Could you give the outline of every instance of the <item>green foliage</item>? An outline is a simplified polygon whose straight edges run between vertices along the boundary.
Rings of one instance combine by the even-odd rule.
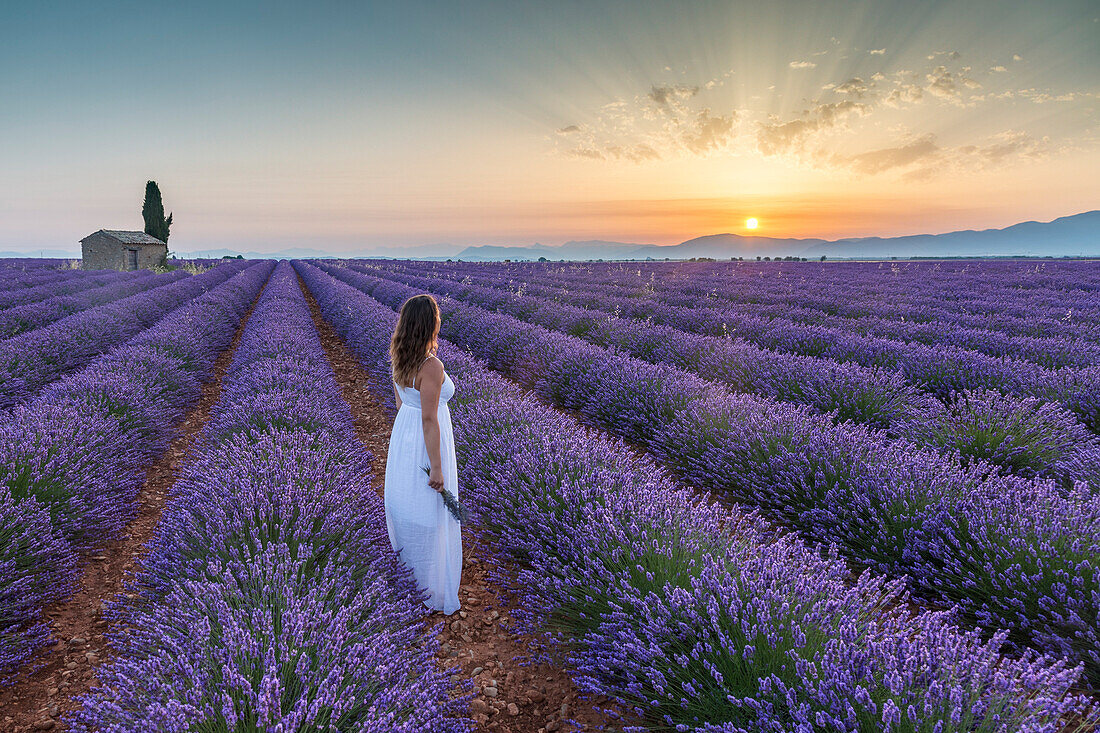
[[[142,209],[142,213],[145,224],[144,229],[145,233],[167,243],[173,218],[171,213],[165,218],[161,193],[158,185],[154,180],[147,181],[145,197]]]

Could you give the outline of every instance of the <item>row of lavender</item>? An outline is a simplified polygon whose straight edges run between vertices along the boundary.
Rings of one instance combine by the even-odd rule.
[[[845,563],[820,555],[791,536],[778,536],[755,515],[725,510],[665,478],[659,466],[616,439],[591,431],[533,399],[446,341],[441,354],[460,387],[452,401],[464,496],[489,547],[520,572],[515,579],[502,569],[494,580],[518,593],[524,624],[562,642],[577,683],[587,692],[609,696],[642,722],[627,730],[663,729],[737,732],[829,729],[839,731],[1057,731],[1067,712],[1086,703],[1065,697],[1078,672],[1030,653],[1011,660],[998,656],[1004,633],[986,642],[953,626],[947,613],[907,613],[901,585],[866,572],[852,585]],[[322,312],[374,377],[378,397],[392,405],[386,347],[397,313],[308,263],[294,264],[319,302]]]
[[[1100,491],[1100,439],[1063,407],[1034,398],[1015,398],[992,391],[968,391],[956,395],[947,405],[922,393],[896,371],[770,351],[739,340],[704,336],[633,319],[618,319],[555,301],[449,280],[390,274],[406,284],[496,311],[604,346],[611,347],[648,362],[668,364],[722,383],[734,391],[756,394],[786,402],[808,405],[841,421],[850,420],[886,431],[890,435],[961,457],[967,464],[982,462],[1020,476],[1054,478],[1067,487],[1080,480]]]
[[[1100,432],[1100,367],[1048,369],[1030,362],[994,357],[954,347],[906,343],[868,337],[832,329],[786,324],[704,307],[679,307],[641,299],[617,298],[594,286],[591,291],[566,281],[544,290],[527,284],[518,293],[539,297],[548,296],[568,305],[669,326],[678,330],[720,337],[733,336],[770,351],[816,357],[897,371],[908,381],[944,401],[950,401],[956,392],[988,390],[1061,403],[1094,432]],[[358,266],[356,271],[380,273],[378,268],[371,269]]]
[[[874,317],[915,323],[956,317],[962,325],[1013,332],[1020,328],[1020,335],[1050,335],[1028,322],[1029,316],[1060,323],[1064,327],[1096,325],[1095,294],[1100,288],[1095,262],[1076,262],[1057,272],[1057,287],[1034,287],[1035,271],[1018,263],[1008,267],[992,262],[971,262],[963,270],[941,271],[917,263],[900,269],[883,263],[808,264],[684,263],[532,263],[499,265],[501,275],[521,280],[533,274],[552,272],[570,277],[591,278],[634,291],[659,291],[669,295],[752,304],[764,308],[787,306],[844,318]],[[436,263],[445,270],[452,263]]]
[[[1092,366],[1100,362],[1096,320],[1082,321],[1079,311],[1072,311],[1083,334],[1040,337],[1002,331],[990,326],[967,325],[966,315],[948,311],[926,321],[893,320],[881,315],[865,315],[858,318],[840,317],[798,304],[764,305],[741,299],[753,296],[740,293],[741,282],[728,278],[702,293],[695,292],[694,283],[678,279],[661,288],[647,284],[630,286],[619,285],[575,266],[529,272],[518,278],[477,265],[443,265],[436,263],[385,263],[384,268],[465,280],[479,284],[525,290],[534,288],[557,297],[575,290],[607,298],[617,308],[621,300],[628,311],[640,304],[676,309],[702,309],[729,321],[721,335],[743,329],[754,333],[763,322],[773,324],[788,339],[801,330],[800,354],[829,349],[838,334],[859,339],[866,349],[897,349],[906,346],[944,346],[994,357],[1033,362],[1049,368]],[[795,301],[802,289],[809,300],[820,285],[808,279],[791,282],[794,291],[787,300]],[[1067,323],[1064,305],[1057,322],[1061,328]],[[762,285],[751,279],[748,284],[759,289]],[[892,351],[882,358],[897,359]]]
[[[675,268],[668,279],[654,283],[672,297],[711,297],[760,306],[807,308],[844,317],[874,316],[908,322],[957,317],[976,325],[985,323],[1028,328],[1028,318],[1060,320],[1071,314],[1070,322],[1084,326],[1097,324],[1098,311],[1096,297],[1100,284],[1095,263],[1081,262],[1061,271],[1065,280],[1047,282],[1046,286],[1030,287],[1035,274],[1025,265],[1005,268],[989,262],[978,262],[945,275],[918,264],[910,268],[888,267],[883,263],[859,263],[823,267],[811,265],[736,268],[740,275],[731,281],[729,267],[708,266],[713,269],[686,277]],[[622,276],[614,280],[631,287],[633,279],[629,270],[617,270]],[[875,306],[883,303],[882,314]]]
[[[271,264],[256,264],[168,315],[161,322],[80,371],[49,386],[28,403],[0,413],[0,679],[6,678],[32,660],[35,651],[48,641],[48,628],[42,617],[43,608],[71,593],[82,556],[122,532],[135,511],[135,498],[144,477],[141,470],[164,450],[183,411],[201,395],[200,381],[209,378],[217,354],[228,344],[241,318],[271,271]]]
[[[1018,335],[1042,336],[1095,335],[1098,315],[1096,297],[1100,282],[1095,262],[1064,263],[1041,278],[1029,263],[971,262],[960,268],[946,269],[924,263],[899,266],[882,263],[807,264],[687,263],[663,264],[517,264],[501,266],[501,272],[524,278],[531,274],[550,271],[638,290],[656,290],[675,297],[749,303],[763,307],[771,305],[813,309],[850,318],[869,316],[912,323],[954,319],[957,326],[999,330]]]
[[[163,286],[73,314],[43,327],[0,342],[0,408],[10,407],[29,398],[45,385],[116,347],[162,318],[166,314],[223,282],[254,263],[237,262],[223,265],[201,274],[187,277]]]
[[[1055,330],[1069,330],[1069,334],[1039,337],[1017,333],[1022,328],[1010,327],[1007,333],[990,324],[940,306],[932,293],[924,306],[940,312],[922,312],[919,321],[908,318],[896,320],[872,310],[880,302],[887,311],[896,294],[890,292],[863,306],[873,312],[856,317],[840,317],[799,303],[799,297],[812,301],[821,285],[810,278],[790,278],[790,283],[768,285],[794,291],[777,304],[759,304],[750,289],[764,287],[755,280],[715,279],[703,291],[695,281],[678,279],[660,288],[647,281],[632,285],[615,285],[613,276],[598,271],[592,272],[573,266],[512,273],[486,269],[483,265],[391,264],[387,267],[474,281],[484,284],[511,283],[513,288],[535,285],[553,288],[567,284],[573,289],[597,290],[601,296],[631,302],[640,300],[666,306],[694,309],[707,308],[732,319],[728,327],[752,330],[763,321],[784,328],[812,329],[803,334],[801,349],[825,349],[835,333],[909,343],[950,346],[994,356],[1034,362],[1049,367],[1100,365],[1097,319],[1082,321],[1081,311],[1063,303],[1049,318]],[[1032,313],[1031,320],[1019,321],[1028,326],[1044,321],[1039,313]],[[1096,302],[1100,297],[1091,292],[1084,297]],[[954,305],[955,300],[941,293],[937,295]],[[862,277],[874,277],[873,271],[864,273]]]
[[[0,259],[0,292],[4,292],[38,286],[42,284],[80,278],[91,274],[86,271],[50,269],[34,269],[30,270],[7,266],[6,261]],[[98,274],[103,274],[108,271],[98,271]]]
[[[138,273],[130,272],[121,273],[113,270],[87,271],[76,270],[63,272],[37,270],[28,272],[0,269],[0,310],[32,303],[48,298],[77,293],[84,290],[105,285],[138,276]]]
[[[951,314],[972,315],[982,319],[1006,318],[1019,322],[1037,314],[1058,320],[1069,308],[1075,317],[1070,320],[1095,319],[1099,314],[1095,296],[1100,290],[1100,281],[1095,262],[1068,262],[1054,266],[1017,262],[1003,263],[983,261],[967,263],[951,268],[921,262],[901,266],[884,263],[849,263],[819,268],[814,265],[768,269],[775,283],[754,292],[755,300],[761,304],[794,305],[804,302],[826,312],[851,316],[876,315],[875,302],[884,302],[886,314],[899,320],[928,320],[924,316]],[[724,269],[712,266],[711,272],[680,285],[701,295],[708,286],[719,285]],[[799,288],[793,275],[806,276],[808,281],[826,288],[799,300]],[[746,274],[755,281],[760,279],[759,271],[749,267]]]
[[[342,399],[292,269],[285,262],[277,267],[246,325],[220,397],[193,457],[177,485],[130,599],[121,599],[113,608],[119,630],[112,638],[117,659],[97,673],[102,683],[71,722],[75,731],[137,730],[178,731],[210,730],[455,732],[468,729],[459,714],[467,705],[434,661],[439,646],[409,575],[395,560],[385,533],[382,503],[368,481],[370,456],[356,437],[349,408]]]
[[[119,273],[110,283],[78,292],[55,296],[17,306],[0,311],[0,339],[7,338],[41,327],[75,313],[112,302],[145,291],[175,282],[188,276],[186,272],[178,271],[156,274],[146,270],[132,277],[124,277],[130,273]]]
[[[0,259],[0,263],[3,269],[23,270],[32,271],[55,271],[61,269],[65,269],[72,260],[53,258],[16,257]]]
[[[737,393],[666,364],[652,364],[508,316],[447,300],[442,335],[502,372],[525,384],[550,403],[578,412],[583,419],[646,447],[691,482],[767,511],[814,542],[835,543],[848,558],[896,577],[907,576],[921,596],[960,607],[968,620],[989,629],[1008,628],[1014,641],[1084,663],[1092,684],[1100,682],[1100,499],[1083,484],[1065,490],[1053,481],[990,474],[982,465],[967,467],[950,458],[796,406]],[[326,265],[331,273],[393,307],[422,290]]]

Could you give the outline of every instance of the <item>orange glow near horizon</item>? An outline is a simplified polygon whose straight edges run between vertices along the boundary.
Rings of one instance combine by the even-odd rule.
[[[1046,221],[1100,208],[1100,92],[1095,37],[1098,17],[1078,2],[1007,8],[997,0],[951,0],[933,5],[886,0],[872,13],[866,3],[632,3],[525,3],[523,12],[501,13],[497,4],[473,2],[445,12],[411,3],[351,3],[303,15],[292,5],[272,7],[270,22],[256,23],[248,8],[201,1],[139,15],[108,7],[84,25],[58,4],[37,3],[0,28],[1,85],[17,103],[0,116],[6,175],[0,175],[0,252],[76,247],[80,238],[100,228],[140,228],[144,182],[155,178],[174,217],[172,247],[181,254],[220,247],[266,253],[302,246],[334,253],[433,246],[560,244],[573,239],[670,245],[716,233],[827,240],[1007,227],[1026,220]],[[171,39],[137,65],[121,50],[151,27],[171,28]],[[174,92],[158,103],[156,121],[132,111],[145,102],[139,91],[166,85]]]

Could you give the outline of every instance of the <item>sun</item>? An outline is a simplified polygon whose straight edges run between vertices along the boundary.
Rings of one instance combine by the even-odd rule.
[[[745,227],[750,230],[758,228],[758,221],[756,217],[751,217],[745,220]]]

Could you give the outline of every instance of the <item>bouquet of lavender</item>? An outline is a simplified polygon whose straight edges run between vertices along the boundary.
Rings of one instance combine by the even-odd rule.
[[[462,524],[467,523],[467,513],[465,508],[453,494],[444,487],[439,492],[446,508],[456,521]],[[430,467],[420,467],[426,474],[430,476]]]

